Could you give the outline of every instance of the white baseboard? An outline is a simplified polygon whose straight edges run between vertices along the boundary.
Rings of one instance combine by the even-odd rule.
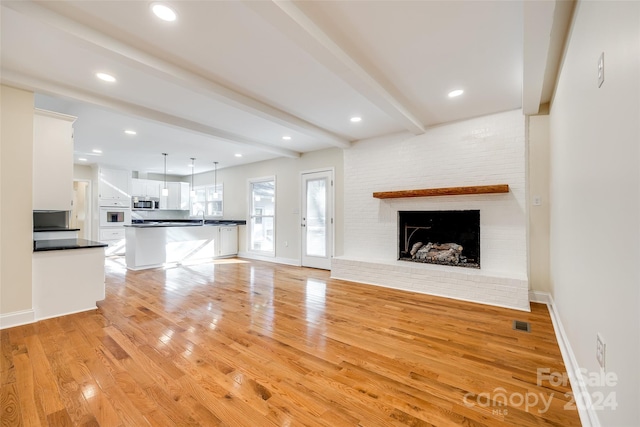
[[[551,305],[551,295],[547,292],[543,292],[539,291],[529,290],[529,298],[530,302],[546,304],[549,306]]]
[[[84,312],[93,310],[97,310],[99,308],[95,305],[71,311],[43,317],[36,319],[39,321],[41,321],[59,317],[64,316],[71,315]]]
[[[252,259],[255,260],[271,262],[281,264],[296,266],[301,266],[301,262],[299,259],[295,259],[279,257],[273,257],[261,255],[256,254],[248,252],[239,252],[237,256],[240,258]]]
[[[35,313],[33,309],[25,310],[8,313],[0,315],[0,329],[4,329],[36,322],[35,321]]]
[[[591,396],[580,373],[580,368],[565,331],[561,322],[560,317],[553,299],[550,293],[530,290],[529,294],[531,302],[542,303],[547,305],[549,309],[551,319],[564,363],[570,378],[570,382],[573,394],[578,397],[575,399],[581,401],[585,404],[577,404],[579,416],[583,427],[601,427],[599,419],[592,403]]]

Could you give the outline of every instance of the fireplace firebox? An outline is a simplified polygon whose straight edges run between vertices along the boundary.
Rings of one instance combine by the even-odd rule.
[[[398,211],[398,230],[399,260],[405,261],[446,265],[471,268],[480,268],[480,210],[464,210],[462,211]]]

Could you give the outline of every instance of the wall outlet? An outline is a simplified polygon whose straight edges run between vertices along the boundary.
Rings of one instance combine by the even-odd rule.
[[[541,204],[541,197],[539,196],[534,196],[533,199],[533,205],[536,206],[540,206]]]
[[[605,361],[606,345],[603,339],[599,333],[598,332],[597,337],[596,358],[598,362],[598,363],[603,370],[605,369]]]

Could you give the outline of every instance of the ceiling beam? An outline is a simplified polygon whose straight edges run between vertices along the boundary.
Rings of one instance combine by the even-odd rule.
[[[541,105],[547,103],[552,100],[556,85],[558,76],[562,61],[576,4],[576,0],[557,0],[554,12],[554,17],[551,32],[551,37],[550,46],[542,93]]]
[[[522,98],[523,114],[528,115],[534,115],[538,113],[542,98],[543,89],[551,42],[551,35],[556,1],[525,1],[523,5],[524,24],[523,45],[523,87]]]
[[[102,96],[89,92],[28,76],[10,70],[2,69],[0,73],[2,84],[8,85],[49,95],[66,97],[109,109],[119,113],[127,114],[165,124],[183,130],[193,132],[236,144],[248,146],[258,150],[290,158],[299,158],[301,153],[291,150],[271,145],[265,142],[253,139],[176,116],[135,104]]]
[[[425,132],[424,124],[412,113],[410,108],[392,94],[393,90],[374,77],[374,72],[367,69],[326,33],[292,1],[286,0],[272,0],[272,2],[257,2],[250,0],[245,0],[245,4],[270,22],[291,40],[298,44],[320,63],[332,71],[355,90],[402,125],[406,129],[415,134],[421,134]]]
[[[23,14],[40,20],[51,26],[74,36],[84,42],[90,43],[113,57],[120,59],[125,58],[131,65],[146,71],[152,70],[154,74],[175,83],[245,112],[279,124],[288,128],[316,138],[321,142],[341,148],[350,148],[350,143],[347,139],[284,111],[231,89],[193,72],[126,44],[112,37],[30,1],[20,1],[18,2],[3,2],[3,5]]]

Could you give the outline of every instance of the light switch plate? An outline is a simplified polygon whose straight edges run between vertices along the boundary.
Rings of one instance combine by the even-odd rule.
[[[602,52],[599,58],[598,63],[598,87],[601,87],[604,81],[604,52]]]

